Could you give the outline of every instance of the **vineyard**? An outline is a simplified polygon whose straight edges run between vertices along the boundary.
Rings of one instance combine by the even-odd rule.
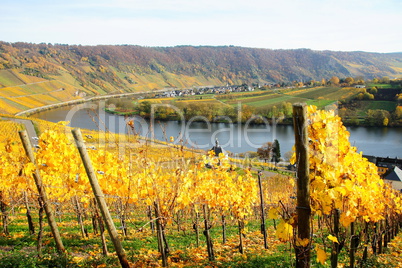
[[[305,88],[283,89],[276,91],[244,93],[236,93],[228,96],[224,95],[218,97],[224,101],[224,102],[231,105],[235,105],[239,102],[255,107],[280,106],[284,102],[296,103],[299,102],[305,102],[309,104],[313,104],[321,108],[325,107],[327,105],[340,100],[346,100],[355,96],[362,91],[360,89],[348,87],[343,88],[335,87],[319,87]]]
[[[21,111],[50,104],[54,104],[70,100],[77,99],[76,93],[77,88],[69,84],[62,81],[52,80],[48,80],[25,74],[11,70],[0,70],[0,113],[14,114]]]
[[[308,134],[308,148],[306,158],[296,149],[292,161],[301,167],[304,160],[308,166],[308,204],[300,206],[300,172],[297,178],[282,175],[270,176],[251,167],[244,169],[238,167],[224,155],[217,156],[187,149],[171,137],[169,142],[162,144],[149,143],[136,136],[75,130],[68,127],[66,122],[55,124],[40,120],[34,121],[40,133],[37,148],[33,148],[21,125],[8,121],[0,121],[0,194],[2,225],[0,240],[0,267],[26,267],[15,260],[30,262],[31,267],[45,266],[60,267],[117,267],[158,267],[162,266],[181,267],[309,267],[312,262],[316,267],[398,267],[401,254],[399,230],[402,216],[402,196],[381,180],[375,166],[362,157],[348,141],[349,135],[338,116],[331,111],[321,111],[311,106],[307,114],[308,124],[302,126]],[[303,224],[302,214],[309,216],[307,224]],[[388,248],[394,251],[384,257]],[[307,236],[301,236],[307,230]]]

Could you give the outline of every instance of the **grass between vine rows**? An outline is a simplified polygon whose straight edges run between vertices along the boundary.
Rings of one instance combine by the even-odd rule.
[[[211,232],[213,238],[216,260],[212,262],[208,261],[205,239],[202,233],[202,222],[200,222],[200,245],[196,248],[196,236],[192,224],[188,219],[182,222],[178,231],[177,224],[170,225],[166,231],[167,239],[170,248],[169,267],[294,267],[295,263],[294,253],[291,244],[280,242],[275,235],[274,221],[269,219],[267,228],[269,249],[263,249],[263,237],[260,231],[260,222],[257,218],[250,219],[246,226],[246,232],[244,237],[245,253],[240,255],[238,247],[239,239],[237,223],[228,217],[227,222],[227,242],[222,244],[222,227],[219,219],[215,219]],[[0,267],[119,267],[119,263],[110,240],[107,240],[109,254],[106,256],[102,254],[102,247],[99,235],[94,235],[90,219],[86,219],[85,226],[88,232],[88,238],[82,238],[79,226],[74,215],[70,214],[59,215],[58,222],[64,245],[67,249],[67,254],[61,255],[56,252],[54,243],[49,230],[45,223],[42,256],[39,258],[36,250],[37,234],[29,235],[25,214],[16,211],[14,215],[10,215],[9,236],[0,235]],[[132,267],[161,267],[160,255],[158,249],[156,234],[152,231],[145,215],[137,215],[128,222],[128,235],[122,238],[122,243]],[[400,233],[389,245],[386,253],[371,257],[363,267],[402,267],[400,260],[402,256],[402,236]],[[340,257],[339,267],[348,267],[348,252],[342,251]],[[312,267],[330,267],[329,260],[325,266],[318,264],[313,250],[312,253]],[[34,213],[34,221],[37,225],[37,215]],[[116,221],[117,229],[120,224]]]

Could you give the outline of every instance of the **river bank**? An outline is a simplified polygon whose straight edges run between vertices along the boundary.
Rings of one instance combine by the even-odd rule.
[[[294,134],[292,125],[266,124],[267,125],[222,123],[179,121],[160,121],[155,119],[149,120],[137,116],[130,118],[134,120],[136,133],[142,136],[157,139],[163,141],[167,141],[172,137],[177,141],[181,140],[187,146],[200,149],[210,149],[215,143],[215,139],[218,138],[220,144],[224,149],[233,153],[238,154],[250,151],[256,152],[259,147],[266,142],[276,139],[280,142],[282,155],[287,152],[292,150],[294,143]],[[81,104],[75,107],[63,107],[48,111],[44,111],[31,116],[52,122],[65,121],[71,121],[69,126],[101,131],[110,131],[116,133],[127,133],[127,118],[104,112],[104,105],[99,105],[98,109],[85,104]],[[368,127],[346,127],[350,133],[350,143],[366,155],[372,155],[384,157],[401,157],[402,141],[402,128]],[[90,104],[94,106],[96,102]]]

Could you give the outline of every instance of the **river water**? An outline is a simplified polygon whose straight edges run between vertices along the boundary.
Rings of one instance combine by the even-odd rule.
[[[226,150],[235,153],[243,153],[249,151],[256,151],[263,143],[277,139],[279,142],[282,155],[291,150],[294,143],[294,136],[293,127],[289,125],[277,125],[267,124],[263,125],[247,124],[236,124],[220,123],[172,121],[160,122],[153,120],[147,120],[137,117],[133,117],[134,127],[135,132],[141,135],[160,140],[167,141],[172,135],[176,142],[183,142],[186,146],[201,149],[210,149],[215,143],[217,138],[220,145]],[[86,103],[73,106],[59,108],[42,112],[33,115],[31,116],[53,122],[64,121],[70,121],[70,126],[74,127],[105,131],[105,130],[118,133],[127,133],[127,126],[125,117],[109,114],[104,112],[102,106],[92,103]],[[363,154],[383,157],[402,158],[402,128],[362,127],[347,127],[350,134],[350,141],[352,145],[357,147],[358,151],[363,151]]]

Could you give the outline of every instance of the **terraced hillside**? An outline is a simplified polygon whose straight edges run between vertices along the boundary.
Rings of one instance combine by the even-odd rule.
[[[328,79],[334,76],[342,78],[360,76],[367,78],[389,76],[390,78],[402,76],[402,53],[381,54],[377,53],[315,51],[306,49],[290,50],[276,50],[234,47],[193,47],[189,46],[169,47],[111,46],[89,46],[13,43],[0,42],[0,112],[13,114],[33,107],[92,96],[130,92],[138,92],[166,88],[182,88],[206,85],[284,83],[296,81],[302,81]]]

